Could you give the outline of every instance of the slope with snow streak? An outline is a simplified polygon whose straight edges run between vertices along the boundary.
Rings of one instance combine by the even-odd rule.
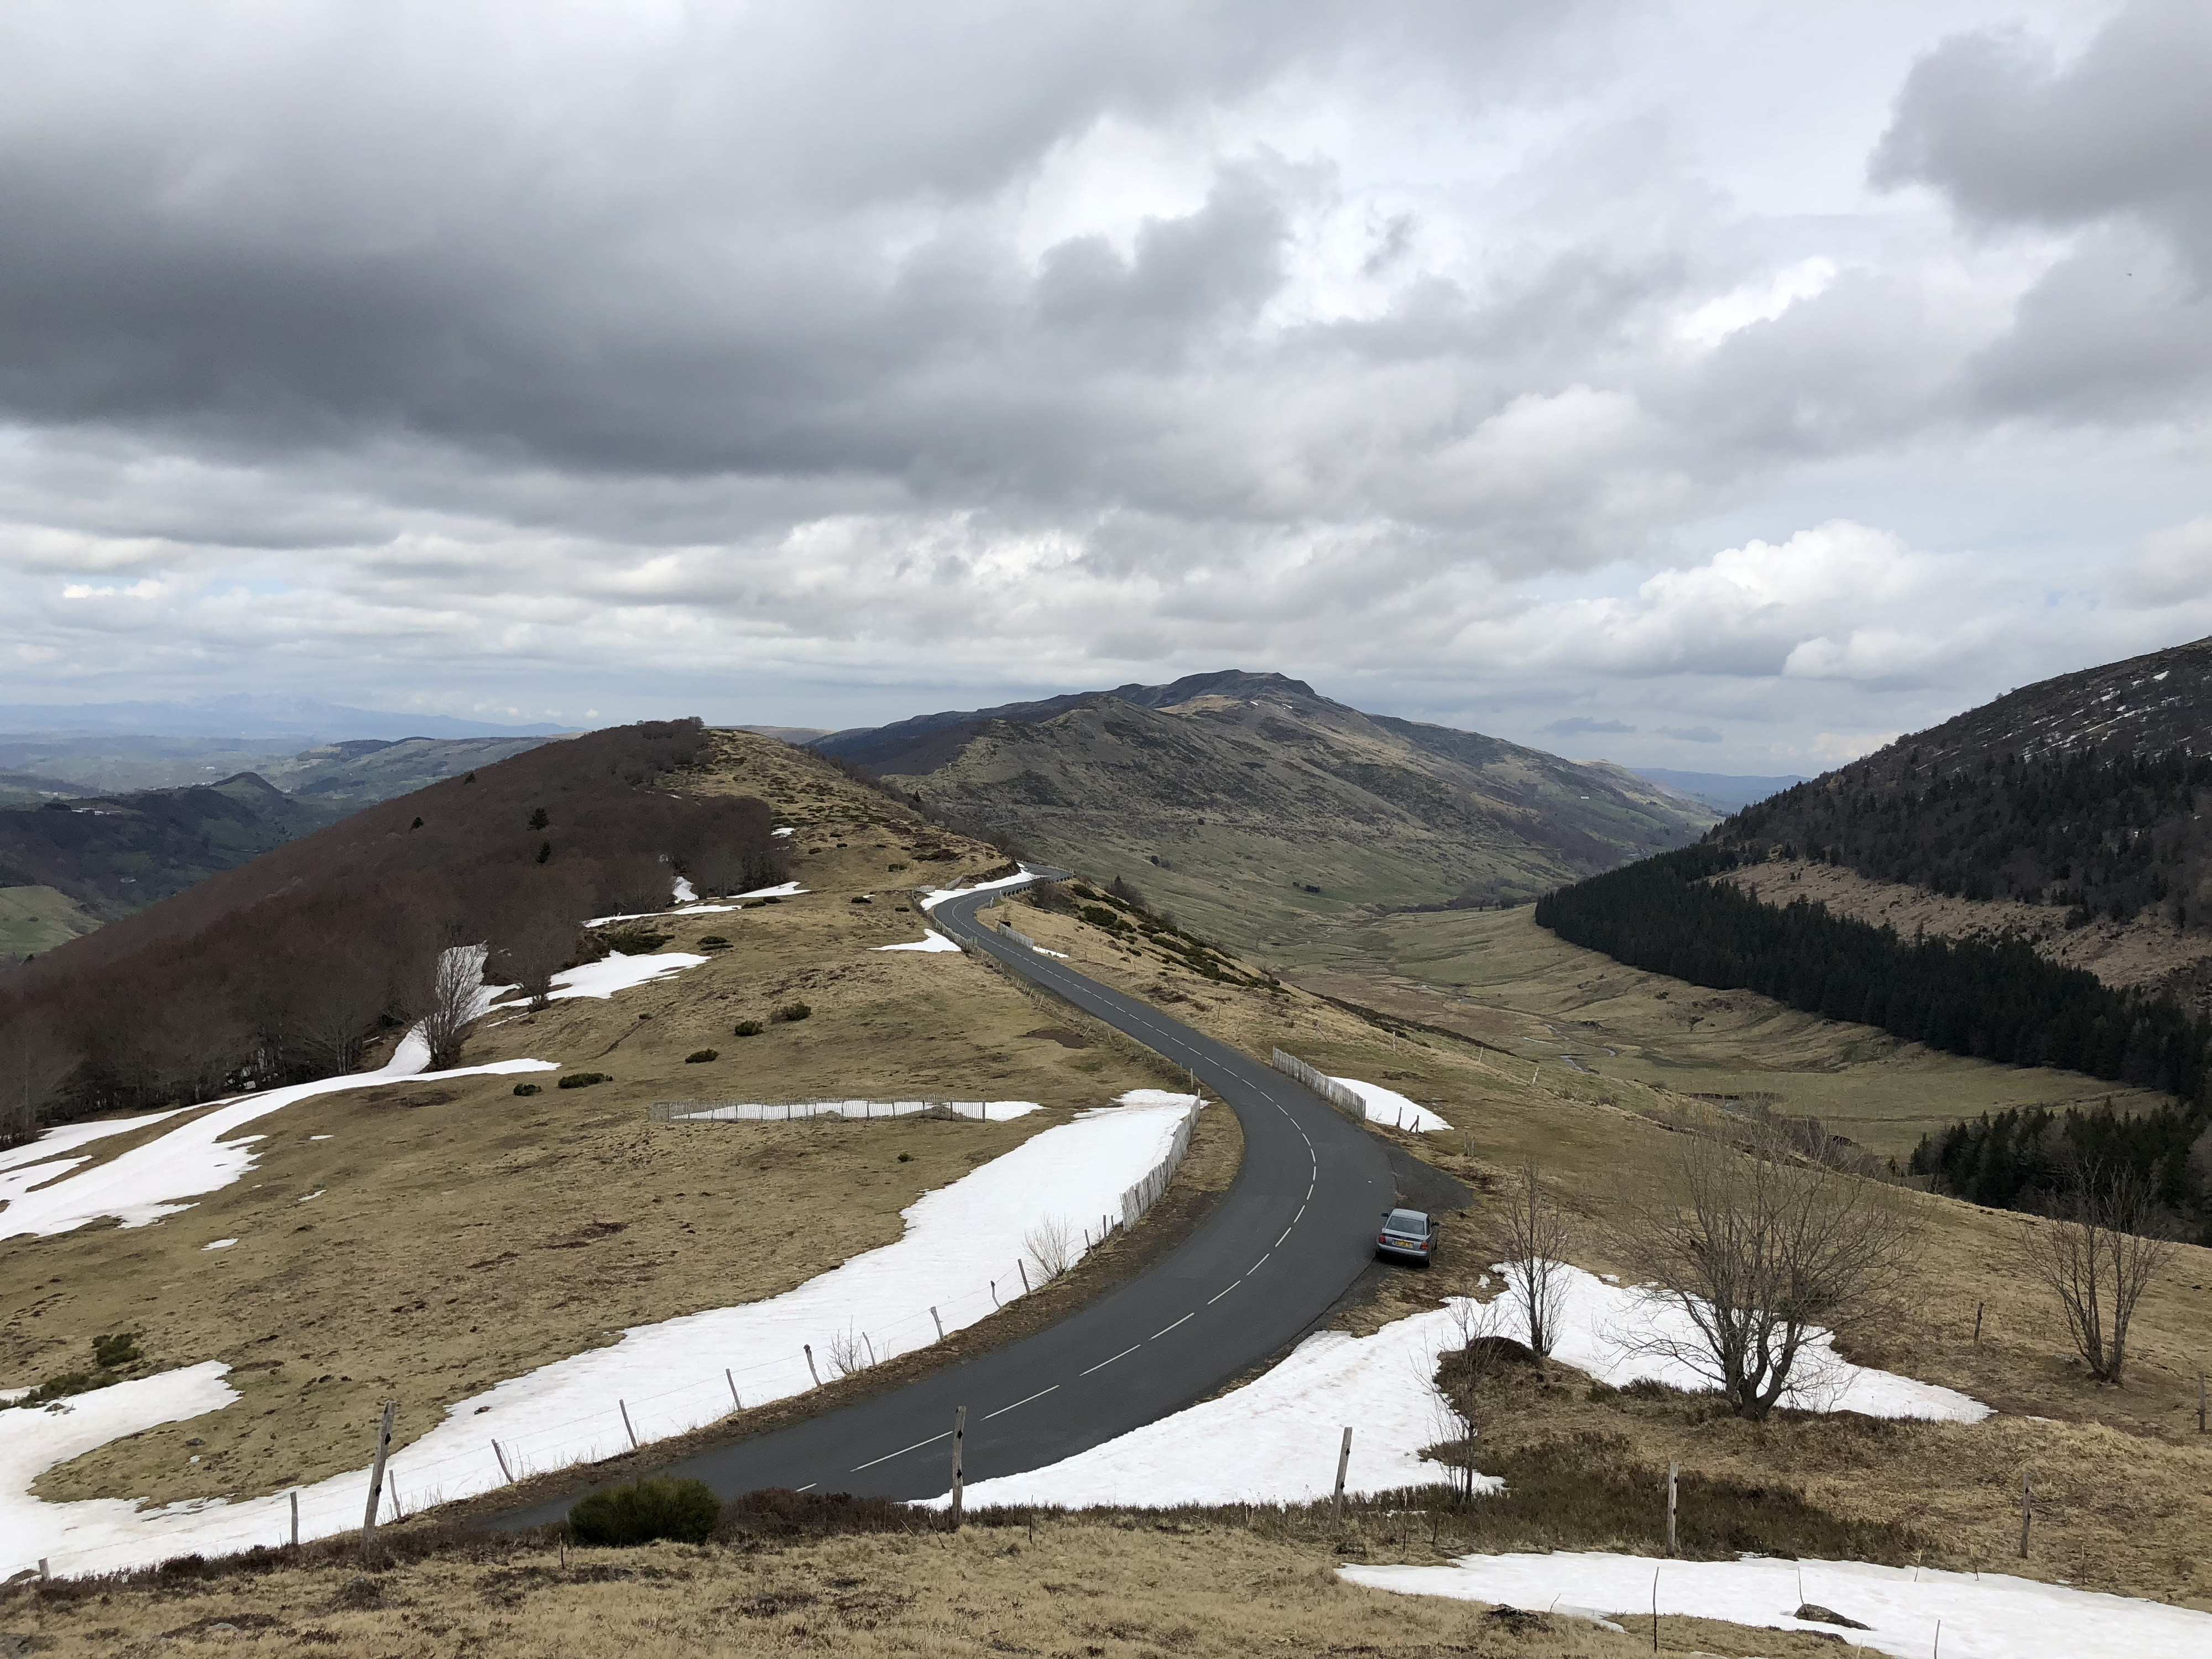
[[[906,1209],[906,1234],[779,1297],[629,1329],[617,1343],[551,1364],[448,1407],[443,1424],[393,1455],[389,1468],[414,1509],[501,1486],[501,1454],[518,1476],[625,1451],[630,1428],[641,1442],[681,1433],[727,1414],[733,1387],[752,1406],[806,1391],[813,1383],[806,1348],[826,1378],[841,1341],[880,1359],[933,1342],[939,1319],[948,1334],[976,1322],[1020,1294],[1029,1235],[1045,1221],[1064,1221],[1083,1255],[1085,1221],[1118,1210],[1121,1192],[1158,1164],[1196,1100],[1146,1091],[1042,1133]],[[189,1550],[211,1553],[278,1541],[289,1528],[284,1494],[232,1504],[185,1504],[134,1516],[120,1503],[41,1504],[27,1497],[28,1481],[58,1456],[48,1456],[1,1496],[0,1576],[42,1555],[71,1575],[145,1564]],[[356,1470],[300,1490],[301,1537],[324,1536],[358,1525],[367,1473]],[[146,1381],[173,1388],[209,1367]]]
[[[1796,1619],[1792,1610],[1807,1601],[1832,1609],[1871,1627],[1842,1633],[1861,1646],[1911,1659],[1939,1652],[1948,1659],[2200,1659],[2212,1650],[2212,1613],[1993,1574],[1975,1575],[1848,1562],[1747,1559],[1700,1563],[1595,1553],[1465,1557],[1450,1566],[1343,1566],[1344,1579],[1370,1588],[1540,1608],[1559,1601],[1634,1616],[1656,1603],[1661,1613],[1837,1637],[1835,1627]]]
[[[1395,1322],[1365,1339],[1337,1331],[1316,1334],[1250,1385],[1162,1419],[1054,1465],[968,1486],[969,1500],[979,1504],[1131,1505],[1313,1501],[1333,1491],[1337,1438],[1347,1424],[1356,1431],[1346,1490],[1365,1495],[1436,1482],[1443,1475],[1420,1451],[1458,1435],[1429,1387],[1441,1354],[1490,1329],[1513,1329],[1507,1305],[1452,1298],[1444,1308]],[[1638,1291],[1617,1287],[1564,1264],[1556,1359],[1620,1387],[1644,1377],[1695,1390],[1710,1386],[1693,1369],[1650,1346],[1651,1339],[1686,1335],[1686,1317]],[[1844,1362],[1823,1335],[1805,1350],[1808,1385],[1790,1402],[1810,1409],[1852,1411],[1872,1416],[1978,1421],[1989,1409],[1956,1392]]]
[[[0,1212],[0,1240],[23,1236],[53,1236],[110,1216],[127,1228],[145,1225],[191,1206],[185,1201],[220,1189],[241,1177],[257,1161],[249,1140],[228,1139],[245,1126],[300,1101],[331,1093],[400,1081],[428,1081],[559,1069],[553,1062],[526,1059],[435,1072],[423,1070],[428,1056],[421,1040],[410,1033],[383,1068],[284,1087],[224,1103],[135,1149],[100,1164],[12,1198]]]

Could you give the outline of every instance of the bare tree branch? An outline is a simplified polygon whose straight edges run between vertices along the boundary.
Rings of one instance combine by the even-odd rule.
[[[2053,1200],[2049,1220],[2024,1227],[2021,1245],[2032,1273],[2059,1300],[2075,1350],[2097,1379],[2117,1387],[2124,1376],[2128,1334],[2140,1297],[2175,1254],[2170,1219],[2158,1203],[2150,1181],[2130,1169],[2091,1164],[2069,1194]]]
[[[1543,1194],[1534,1164],[1526,1164],[1508,1201],[1506,1216],[1509,1240],[1505,1275],[1508,1296],[1520,1310],[1528,1332],[1528,1345],[1540,1365],[1556,1346],[1561,1299],[1565,1290],[1566,1258],[1571,1243],[1570,1223],[1558,1206]]]
[[[1740,1417],[1762,1421],[1790,1390],[1808,1345],[1824,1331],[1841,1331],[1876,1320],[1893,1309],[1917,1243],[1918,1228],[1893,1188],[1799,1159],[1771,1140],[1747,1154],[1703,1137],[1690,1137],[1675,1160],[1674,1190],[1638,1214],[1623,1239],[1625,1253],[1651,1294],[1686,1319],[1691,1336],[1650,1335],[1644,1347],[1683,1364],[1710,1381]]]

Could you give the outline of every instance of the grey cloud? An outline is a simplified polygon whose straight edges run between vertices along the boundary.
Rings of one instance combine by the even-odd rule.
[[[1662,726],[1657,729],[1661,735],[1683,741],[1701,744],[1716,744],[1723,741],[1723,733],[1711,726]]]
[[[2200,264],[2212,253],[2212,11],[2197,0],[2129,0],[2075,62],[2059,67],[2047,51],[2017,33],[1968,34],[1953,38],[1922,60],[1909,76],[1869,168],[1877,184],[1929,183],[1943,191],[1959,210],[1986,223],[2077,224],[2122,213],[2137,214],[2173,235]]]
[[[1611,720],[1600,720],[1581,716],[1572,716],[1554,720],[1540,728],[1547,734],[1559,736],[1596,734],[1620,734],[1634,732],[1637,729],[1634,726]]]

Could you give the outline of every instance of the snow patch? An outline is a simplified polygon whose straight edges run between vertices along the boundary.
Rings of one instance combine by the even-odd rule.
[[[1586,1606],[1649,1615],[1656,1571],[1657,1603],[1662,1613],[1722,1620],[1746,1626],[1836,1636],[1903,1659],[1921,1659],[1936,1650],[1937,1621],[1941,1621],[1941,1652],[1969,1659],[2191,1659],[2212,1650],[2212,1613],[1995,1574],[1968,1574],[1851,1562],[1752,1559],[1718,1562],[1672,1561],[1601,1553],[1468,1556],[1449,1566],[1345,1566],[1338,1571],[1347,1581],[1373,1589],[1539,1607],[1568,1596]],[[1849,1632],[1793,1617],[1793,1609],[1809,1601],[1871,1626]]]
[[[1145,1092],[1032,1136],[1019,1146],[907,1207],[904,1236],[775,1297],[628,1329],[616,1343],[554,1363],[448,1407],[442,1424],[392,1457],[391,1474],[414,1504],[459,1498],[505,1484],[491,1442],[496,1438],[518,1478],[628,1449],[617,1401],[625,1401],[641,1441],[669,1437],[718,1419],[732,1409],[725,1360],[748,1407],[802,1393],[813,1386],[803,1344],[829,1381],[835,1346],[846,1342],[880,1360],[936,1341],[932,1304],[947,1334],[973,1325],[1019,1295],[1027,1234],[1044,1221],[1064,1221],[1079,1259],[1098,1237],[1098,1217],[1118,1212],[1123,1190],[1158,1166],[1198,1102],[1192,1097]],[[119,1499],[46,1504],[27,1493],[40,1470],[142,1428],[222,1408],[237,1399],[215,1363],[100,1391],[68,1402],[87,1414],[72,1437],[40,1427],[0,1436],[0,1577],[48,1555],[57,1573],[84,1574],[153,1563],[190,1550],[213,1554],[284,1540],[290,1527],[286,1493],[236,1502],[189,1502],[143,1511]],[[358,1527],[367,1472],[355,1470],[299,1490],[301,1538],[323,1537]]]
[[[606,1000],[617,993],[657,981],[709,960],[706,956],[678,951],[628,956],[616,951],[599,962],[584,964],[554,975],[549,996],[550,1001],[584,997]],[[516,999],[491,1005],[495,1010],[526,1006],[525,1000]]]
[[[926,929],[924,940],[891,945],[872,949],[883,951],[960,952],[961,947],[947,937],[932,929]]]
[[[225,1249],[232,1247],[240,1242],[236,1237],[216,1240],[202,1247],[204,1251],[213,1251]]]
[[[1449,1128],[1450,1125],[1439,1115],[1395,1091],[1348,1077],[1332,1079],[1361,1097],[1367,1121],[1420,1133]]]
[[[1516,1323],[1508,1301],[1484,1305],[1454,1297],[1442,1309],[1395,1322],[1365,1339],[1335,1331],[1316,1334],[1253,1383],[1036,1471],[975,1483],[967,1489],[973,1504],[1085,1505],[1311,1502],[1332,1492],[1337,1440],[1346,1423],[1357,1425],[1346,1490],[1365,1495],[1442,1480],[1443,1468],[1419,1457],[1422,1449],[1455,1436],[1427,1386],[1441,1353],[1464,1343],[1462,1310],[1473,1328],[1514,1334]],[[1687,1335],[1687,1317],[1636,1289],[1620,1289],[1563,1263],[1560,1335],[1553,1357],[1619,1387],[1646,1376],[1694,1390],[1709,1386],[1692,1368],[1648,1351],[1642,1340],[1658,1333]],[[1789,1402],[1811,1410],[1852,1410],[1870,1416],[1978,1421],[1990,1411],[1962,1394],[1842,1361],[1823,1334],[1802,1354],[1808,1382]],[[1478,1477],[1477,1491],[1496,1491],[1495,1478]]]
[[[919,900],[920,907],[927,913],[939,904],[955,897],[1015,887],[1036,879],[1025,868],[1016,874],[985,882],[980,882],[968,887],[931,890]]]

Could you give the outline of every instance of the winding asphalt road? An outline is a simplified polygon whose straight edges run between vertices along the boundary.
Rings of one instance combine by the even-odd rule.
[[[981,927],[975,914],[992,894],[943,901],[932,920],[970,951],[984,951],[1194,1074],[1210,1094],[1236,1111],[1246,1139],[1243,1166],[1230,1190],[1183,1244],[1146,1272],[1041,1332],[870,1400],[682,1461],[663,1472],[702,1479],[721,1497],[770,1486],[920,1500],[949,1490],[954,1409],[968,1407],[963,1467],[969,1481],[1036,1469],[1139,1427],[1198,1400],[1299,1338],[1370,1263],[1376,1217],[1392,1203],[1395,1183],[1381,1143],[1293,1080],[1135,1000]],[[576,1495],[500,1518],[500,1527],[527,1527],[563,1516]]]

